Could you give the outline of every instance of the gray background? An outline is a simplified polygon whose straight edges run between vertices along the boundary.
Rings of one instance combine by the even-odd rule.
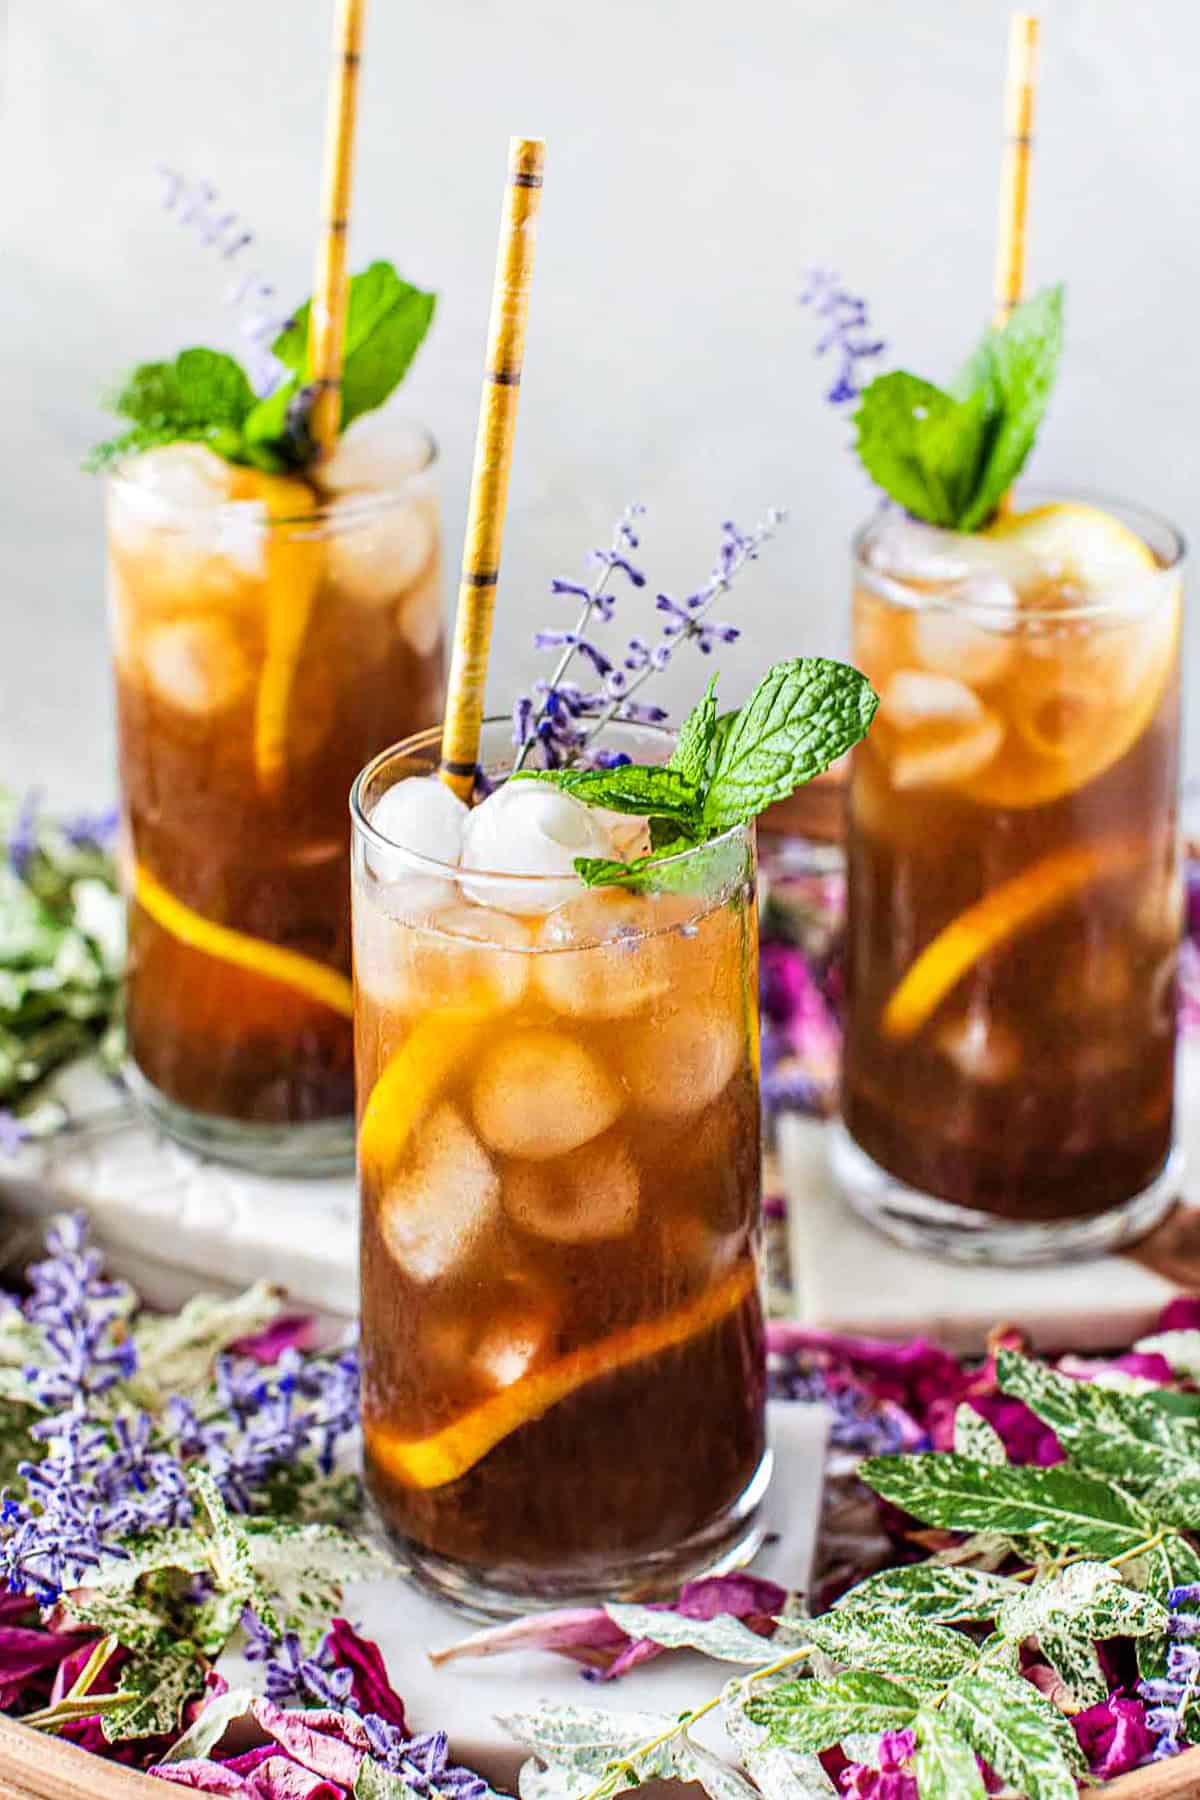
[[[898,360],[936,378],[948,374],[988,315],[1007,9],[1004,0],[521,0],[372,0],[367,32],[351,264],[382,254],[442,296],[437,320],[401,400],[440,437],[448,562],[458,558],[507,135],[514,130],[548,138],[548,168],[492,681],[502,705],[531,666],[527,633],[555,610],[543,591],[551,573],[570,573],[629,497],[646,502],[645,559],[654,583],[677,590],[705,573],[722,516],[749,523],[771,503],[790,507],[790,524],[735,601],[747,637],[724,658],[726,697],[736,699],[774,656],[844,646],[847,538],[870,496],[847,451],[848,425],[822,403],[827,371],[811,359],[812,326],[794,300],[808,263],[834,264],[865,295]],[[96,801],[111,792],[111,728],[102,607],[100,489],[78,461],[104,426],[93,397],[122,365],[197,341],[235,345],[218,263],[158,208],[157,160],[213,182],[258,231],[257,260],[290,303],[310,286],[330,5],[314,0],[13,0],[4,59],[0,387],[5,402],[0,641],[0,781],[41,783],[55,799]],[[1047,0],[1031,229],[1031,280],[1069,282],[1069,355],[1036,459],[1040,475],[1141,498],[1191,528],[1200,526],[1195,358],[1200,198],[1200,11],[1191,0]],[[675,691],[693,692],[699,671],[689,666]]]

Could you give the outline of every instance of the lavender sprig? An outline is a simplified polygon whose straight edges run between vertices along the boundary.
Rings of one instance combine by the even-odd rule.
[[[867,304],[865,300],[849,293],[842,285],[839,276],[830,269],[814,268],[808,272],[806,285],[799,298],[802,306],[810,307],[817,318],[825,322],[826,329],[813,348],[816,356],[834,353],[838,360],[837,373],[825,397],[832,405],[841,406],[858,399],[863,391],[858,365],[880,356],[886,348],[884,340],[871,337]]]
[[[252,1512],[280,1471],[302,1472],[314,1456],[322,1473],[329,1474],[340,1439],[357,1424],[357,1359],[354,1352],[306,1361],[296,1350],[285,1351],[275,1369],[265,1371],[248,1359],[219,1358],[210,1401],[200,1405],[180,1395],[168,1398],[162,1417],[132,1407],[116,1390],[139,1371],[135,1340],[122,1334],[129,1301],[126,1290],[104,1278],[98,1253],[89,1246],[82,1214],[61,1221],[48,1236],[49,1257],[30,1271],[32,1291],[22,1311],[41,1339],[42,1357],[24,1371],[32,1401],[47,1412],[30,1427],[31,1438],[46,1446],[43,1457],[17,1466],[24,1492],[5,1494],[0,1512],[0,1578],[13,1592],[29,1592],[49,1604],[107,1556],[123,1556],[123,1539],[190,1522],[194,1511],[187,1480],[187,1463],[202,1457],[231,1511]]]
[[[362,1719],[373,1758],[402,1779],[410,1790],[421,1796],[452,1796],[454,1800],[479,1800],[488,1792],[487,1783],[473,1771],[450,1763],[448,1757],[448,1740],[445,1732],[436,1732],[408,1738],[401,1728],[374,1714],[366,1714]]]
[[[243,270],[231,283],[225,294],[226,302],[239,313],[238,327],[248,346],[247,361],[251,384],[259,398],[267,398],[289,373],[270,348],[292,320],[278,305],[275,286],[256,270]],[[224,262],[233,263],[253,245],[256,236],[235,211],[222,208],[216,188],[205,180],[192,181],[163,164],[155,169],[163,184],[163,209],[173,213],[182,226],[192,232],[203,246],[214,250]]]
[[[244,1655],[249,1662],[262,1662],[266,1696],[280,1706],[325,1707],[335,1710],[352,1710],[353,1670],[336,1663],[329,1634],[325,1635],[314,1651],[306,1653],[297,1632],[287,1631],[278,1639],[249,1607],[243,1615],[242,1623],[248,1640]]]
[[[601,676],[612,670],[610,660],[592,643],[588,635],[593,619],[606,623],[612,620],[615,598],[608,589],[615,574],[622,574],[636,589],[645,585],[645,575],[631,562],[629,553],[638,549],[640,542],[635,523],[645,509],[636,503],[627,506],[614,527],[612,544],[606,549],[594,549],[587,560],[598,572],[594,580],[586,584],[558,577],[551,580],[551,593],[579,598],[582,609],[571,631],[542,630],[534,634],[535,649],[558,648],[561,653],[549,679],[535,683],[534,696],[520,696],[513,710],[513,740],[518,749],[513,772],[522,769],[535,746],[540,747],[546,768],[560,767],[571,761],[587,741],[579,720],[596,716],[605,703],[603,694],[587,693],[564,678],[573,656],[583,654]]]
[[[1147,1705],[1146,1722],[1156,1741],[1152,1759],[1161,1760],[1178,1754],[1183,1747],[1182,1735],[1189,1709],[1200,1699],[1200,1647],[1195,1640],[1200,1637],[1200,1583],[1175,1587],[1168,1593],[1169,1635],[1165,1675],[1161,1678],[1142,1680],[1138,1692]]]
[[[611,622],[615,599],[607,585],[617,570],[637,588],[645,585],[645,575],[629,561],[628,553],[640,544],[632,523],[644,509],[630,505],[617,523],[612,547],[590,553],[601,574],[591,586],[556,578],[551,591],[581,598],[580,616],[571,629],[543,628],[534,633],[534,648],[561,652],[552,674],[518,699],[513,712],[514,772],[524,768],[536,747],[546,769],[560,768],[585,759],[602,768],[629,761],[624,753],[597,748],[597,740],[612,721],[657,725],[668,718],[665,708],[636,698],[649,680],[666,669],[680,645],[690,642],[704,655],[739,638],[739,627],[710,618],[712,606],[729,590],[741,568],[754,559],[786,515],[773,508],[753,531],[745,534],[731,521],[724,522],[717,556],[704,585],[681,601],[661,591],[656,597],[656,610],[665,617],[656,643],[637,635],[630,636],[619,662],[598,646],[589,634],[594,621]],[[600,686],[585,689],[565,677],[574,657],[584,659]]]

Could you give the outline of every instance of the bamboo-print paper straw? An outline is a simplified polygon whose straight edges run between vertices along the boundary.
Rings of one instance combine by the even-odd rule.
[[[364,0],[337,0],[326,126],[321,225],[309,323],[308,360],[313,397],[308,427],[320,461],[332,451],[340,429],[342,376],[347,299],[346,252],[351,194],[358,74],[361,57]]]
[[[488,333],[487,355],[476,440],[442,744],[441,778],[462,798],[469,800],[474,783],[515,428],[533,268],[536,224],[543,180],[544,144],[541,140],[515,138],[510,141],[507,178]]]
[[[312,398],[308,422],[317,466],[331,454],[340,433],[345,326],[347,306],[346,245],[348,233],[358,77],[365,0],[336,0],[325,136],[321,220],[308,334],[308,365]],[[319,537],[301,535],[286,522],[270,530],[267,546],[267,591],[265,609],[265,651],[255,707],[255,762],[259,788],[269,796],[281,792],[287,775],[288,729],[296,675],[319,583],[322,547]],[[307,510],[301,490],[300,514]]]
[[[1038,16],[1027,12],[1016,12],[1011,17],[1005,95],[1005,134],[999,210],[994,296],[994,324],[1002,327],[1023,295],[1028,191],[1032,147],[1037,72]]]

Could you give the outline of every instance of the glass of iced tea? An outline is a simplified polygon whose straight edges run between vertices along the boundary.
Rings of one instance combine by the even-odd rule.
[[[587,1596],[674,1591],[686,1576],[743,1561],[758,1540],[757,1512],[770,1472],[764,1433],[764,1348],[759,1286],[759,1136],[753,826],[657,865],[655,892],[585,887],[573,873],[525,875],[434,860],[413,850],[414,836],[383,824],[397,790],[435,782],[441,736],[435,731],[384,753],[362,773],[352,796],[365,1462],[369,1486],[387,1527],[419,1575],[464,1605],[490,1614]],[[674,740],[660,729],[612,726],[610,741],[642,762],[665,761]],[[509,720],[485,725],[480,761],[492,783],[503,781],[512,756]]]
[[[855,751],[851,781],[844,1122],[835,1141],[835,1168],[855,1207],[902,1242],[971,1260],[1034,1261],[1111,1249],[1145,1232],[1177,1194],[1179,1169],[1173,1145],[1174,991],[1183,910],[1177,832],[1182,540],[1170,524],[1129,505],[1023,494],[980,536],[940,531],[890,510],[865,529],[855,543],[854,658],[882,697],[872,733]]]
[[[115,471],[108,492],[108,564],[129,912],[127,1020],[132,1087],[171,1135],[200,1150],[265,1171],[316,1173],[350,1165],[353,1154],[353,1049],[346,791],[363,762],[402,732],[428,725],[440,715],[443,673],[438,514],[431,480],[435,448],[426,434],[389,423],[348,433],[318,478],[271,476],[226,462],[198,444],[175,444],[130,458]]]

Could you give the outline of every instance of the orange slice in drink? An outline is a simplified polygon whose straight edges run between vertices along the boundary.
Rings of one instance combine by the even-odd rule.
[[[894,1039],[909,1039],[923,1026],[943,1000],[980,959],[1029,926],[1053,913],[1089,885],[1116,877],[1144,864],[1148,851],[1144,839],[1116,838],[1095,845],[1073,845],[1045,856],[993,890],[954,919],[917,956],[887,1002],[882,1021],[885,1034]]]
[[[756,1283],[755,1269],[744,1262],[714,1286],[684,1306],[577,1349],[521,1378],[439,1431],[425,1438],[402,1440],[376,1425],[366,1427],[371,1457],[394,1480],[406,1486],[423,1489],[439,1487],[460,1478],[515,1429],[538,1418],[584,1385],[702,1335],[741,1305]]]
[[[477,1011],[445,1008],[425,1015],[387,1063],[370,1093],[359,1128],[358,1153],[361,1170],[385,1184],[395,1169],[408,1142],[423,1116],[428,1112],[451,1074],[474,1048],[482,1032],[484,1015]]]
[[[1039,595],[1027,596],[1016,636],[1017,658],[988,700],[1005,729],[998,752],[960,787],[975,802],[1008,809],[1042,805],[1082,788],[1122,758],[1151,723],[1176,664],[1182,604],[1178,580],[1160,567],[1146,543],[1110,514],[1081,503],[1061,503],[1001,516],[986,535],[1023,552],[1044,573],[1048,609],[1043,632],[1037,632]],[[1095,609],[1093,617],[1075,620],[1055,617],[1054,608],[1064,592]]]
[[[347,976],[313,958],[206,919],[168,892],[143,865],[135,865],[133,888],[137,903],[162,929],[189,948],[285,986],[348,1018],[353,1012],[352,984]]]
[[[297,521],[296,528],[285,525],[266,534],[265,651],[255,706],[254,729],[254,758],[259,787],[266,794],[278,793],[286,773],[289,712],[295,677],[320,578],[323,546],[318,536],[300,536],[301,521],[313,512],[314,496],[307,484],[296,478],[255,473],[258,495],[264,501],[270,521]]]

